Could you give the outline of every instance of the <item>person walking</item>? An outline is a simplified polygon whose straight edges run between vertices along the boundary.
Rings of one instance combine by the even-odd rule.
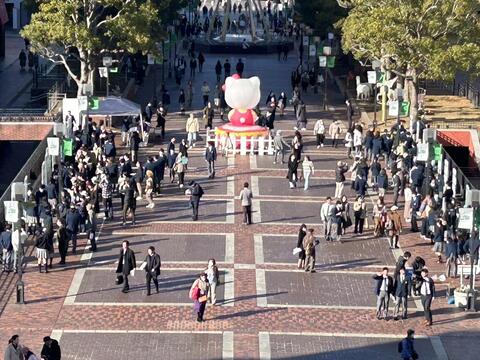
[[[5,229],[0,235],[0,246],[2,249],[2,253],[3,271],[8,273],[12,271],[13,257],[12,259],[13,252],[12,237],[11,224],[6,224]]]
[[[106,174],[101,174],[100,180],[101,196],[103,201],[105,220],[113,220],[113,185],[109,178]],[[70,236],[67,225],[67,234]],[[68,226],[68,220],[67,223]]]
[[[203,99],[203,103],[204,107],[207,107],[209,100],[210,91],[211,91],[209,86],[208,85],[206,81],[204,81],[202,87],[201,86],[201,91]]]
[[[339,199],[340,199],[343,194],[343,191],[345,179],[345,174],[348,170],[348,168],[347,164],[341,161],[338,161],[336,170],[335,171],[335,177],[336,185],[334,198]]]
[[[303,240],[303,247],[305,254],[305,269],[304,267],[305,272],[316,273],[315,267],[315,263],[316,255],[315,246],[318,245],[319,241],[315,239],[314,233],[314,229],[309,229],[307,234]]]
[[[194,302],[194,308],[197,315],[197,322],[203,322],[204,313],[206,308],[206,305],[208,300],[208,296],[210,288],[210,285],[208,281],[206,273],[201,273],[198,279],[195,280],[192,285],[189,292],[189,296]]]
[[[118,283],[123,283],[123,287],[122,292],[126,294],[129,290],[129,286],[128,277],[130,275],[134,275],[134,271],[136,267],[136,263],[134,251],[129,247],[129,241],[125,239],[122,243],[122,248],[119,253],[118,264],[116,272],[120,276],[116,278],[118,279],[121,275],[122,280]]]
[[[220,83],[221,79],[222,69],[222,65],[220,61],[221,60],[218,60],[215,67],[216,78],[217,80],[217,84]]]
[[[90,251],[95,252],[97,249],[96,243],[97,225],[97,214],[94,209],[94,205],[90,203],[89,202],[86,206],[86,224],[85,229],[87,233],[87,237],[90,243]]]
[[[151,285],[152,279],[155,286],[156,293],[159,293],[159,287],[158,276],[160,276],[161,270],[161,260],[160,255],[155,252],[155,247],[151,246],[147,248],[147,255],[141,267],[145,270],[146,278],[147,296],[151,296]]]
[[[398,207],[395,205],[393,205],[387,215],[386,229],[388,232],[389,241],[390,245],[390,249],[398,249],[399,236],[402,230],[402,224],[400,216],[397,211]]]
[[[249,183],[245,181],[244,186],[239,195],[239,199],[241,200],[242,210],[243,208],[244,219],[243,223],[244,225],[248,225],[252,224],[252,215],[251,217],[252,209],[251,210],[252,204],[253,194],[252,192],[249,188]]]
[[[68,237],[65,226],[65,221],[61,218],[57,220],[57,225],[58,227],[56,233],[56,239],[58,244],[58,248],[60,256],[60,260],[59,264],[64,265],[65,263],[66,258],[68,249]]]
[[[69,241],[72,241],[72,254],[76,254],[77,240],[77,235],[79,230],[80,222],[81,222],[80,215],[76,208],[73,202],[70,206],[70,211],[67,212],[66,219],[66,228],[69,239]]]
[[[202,196],[204,195],[204,191],[202,187],[196,182],[192,180],[189,184],[189,188],[186,193],[186,194],[190,194],[190,205],[191,203],[193,213],[192,218],[193,221],[197,221],[198,219],[199,203]]]
[[[332,139],[332,147],[335,147],[335,149],[338,145],[338,141],[342,132],[341,123],[339,120],[334,120],[336,121],[332,122],[329,128],[329,134]]]
[[[145,191],[146,199],[148,203],[145,208],[153,208],[155,205],[153,198],[154,183],[153,176],[153,171],[147,169],[146,174],[146,182]]]
[[[435,287],[433,279],[429,276],[429,272],[427,268],[423,268],[421,271],[421,284],[420,288],[421,302],[424,309],[424,315],[425,319],[423,324],[426,326],[431,326],[433,322],[431,309],[431,305],[435,295]]]
[[[306,104],[302,102],[298,108],[296,115],[296,118],[297,122],[296,127],[294,127],[294,130],[299,130],[306,131],[307,121]]]
[[[24,71],[25,69],[27,59],[27,55],[26,55],[24,50],[22,49],[19,54],[19,58],[18,56],[20,67],[21,67],[21,71]]]
[[[203,65],[204,65],[206,59],[205,58],[204,54],[200,51],[198,55],[198,56],[197,60],[198,58],[199,73],[202,73],[203,69]]]
[[[291,154],[288,161],[288,170],[287,177],[286,177],[289,181],[290,190],[296,187],[296,183],[298,179],[298,173],[297,175],[298,165],[299,162],[296,157],[295,154]]]
[[[366,216],[366,205],[364,201],[364,198],[360,196],[357,196],[356,200],[353,205],[354,219],[354,234],[363,234],[363,229]]]
[[[215,178],[215,162],[217,158],[217,151],[214,142],[209,142],[207,147],[205,151],[205,161],[207,162],[208,166],[208,178],[211,179]]]
[[[324,236],[326,241],[330,241],[331,239],[331,231],[334,212],[335,207],[332,203],[332,201],[331,197],[327,197],[325,202],[322,205],[320,212],[320,217],[323,224],[324,230]]]
[[[281,133],[281,130],[278,130],[273,140],[273,144],[275,155],[273,164],[277,164],[278,156],[281,155],[281,164],[284,164],[285,148],[291,149],[290,145],[285,141]]]
[[[210,101],[207,101],[207,103],[204,109],[203,110],[203,118],[205,122],[205,128],[208,129],[212,129],[213,127],[213,123],[214,113],[215,115],[214,109]]]
[[[388,275],[388,268],[384,267],[381,273],[376,274],[373,278],[377,282],[375,291],[377,296],[376,314],[377,320],[383,319],[387,320],[388,314],[390,295],[393,291],[393,281],[392,277]]]
[[[377,178],[376,186],[378,187],[378,195],[380,198],[384,198],[385,196],[385,194],[388,188],[388,176],[385,169],[381,169],[381,170]]]
[[[411,329],[410,328],[407,332],[407,336],[399,343],[398,349],[401,354],[402,360],[415,360],[419,358],[419,357],[417,353],[414,348],[414,335],[415,331]]]
[[[13,335],[9,340],[6,348],[4,354],[4,360],[23,360],[24,358],[22,352],[22,347],[19,342],[20,340],[19,335]]]
[[[398,316],[400,311],[400,307],[402,307],[402,319],[407,319],[408,303],[408,295],[411,288],[411,281],[410,277],[406,275],[405,268],[400,268],[399,272],[396,276],[395,281],[394,288],[395,304],[393,318],[396,322],[398,320]]]
[[[130,213],[132,220],[132,225],[135,225],[136,198],[135,195],[135,179],[128,177],[128,181],[127,186],[125,190],[124,204],[122,213],[123,217],[122,226],[125,226],[128,213]]]
[[[206,267],[205,274],[206,272],[208,282],[210,286],[210,290],[208,294],[208,298],[210,302],[212,305],[216,305],[216,289],[220,282],[219,272],[215,259],[211,258],[213,259],[209,259],[207,269]]]
[[[187,109],[191,109],[192,108],[192,104],[194,92],[193,84],[191,80],[189,82],[188,80],[187,86],[185,90],[185,94],[186,100]]]
[[[178,101],[179,102],[179,106],[181,115],[184,115],[185,111],[185,106],[186,98],[185,93],[183,89],[180,89]]]
[[[49,249],[48,251],[49,246],[48,235],[46,232],[41,233],[40,231],[37,231],[35,235],[36,239],[35,240],[36,254],[38,266],[39,273],[42,273],[42,266],[45,266],[45,273],[48,273],[48,260],[50,256]]]
[[[186,127],[188,146],[190,147],[194,147],[197,140],[197,136],[199,131],[199,124],[198,119],[193,115],[195,114],[191,113],[186,123]]]
[[[437,258],[437,263],[441,263],[442,261],[442,254],[444,250],[444,241],[446,221],[440,218],[438,218],[435,224],[433,234],[432,232],[433,250],[434,251]]]
[[[24,226],[23,226],[12,232],[12,237],[13,259],[13,270],[16,275],[23,264],[25,242],[29,236],[25,230]]]
[[[304,182],[304,189],[305,191],[309,189],[309,181],[311,176],[314,175],[314,166],[313,161],[311,161],[309,156],[305,154],[302,164],[302,170]]]
[[[188,162],[188,158],[181,153],[179,153],[176,159],[175,165],[174,166],[174,170],[175,172],[178,176],[178,182],[179,188],[183,188],[184,187],[184,183],[186,168],[186,166]]]
[[[325,127],[324,123],[322,119],[320,119],[315,123],[313,133],[316,137],[316,141],[317,149],[324,146],[325,134]]]
[[[298,269],[304,269],[305,265],[306,256],[305,251],[303,246],[305,237],[306,237],[307,233],[307,226],[303,223],[300,227],[298,234],[296,249],[299,249],[298,254],[298,261],[297,265]]]

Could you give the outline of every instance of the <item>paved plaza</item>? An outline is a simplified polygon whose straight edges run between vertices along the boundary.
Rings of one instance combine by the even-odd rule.
[[[416,347],[421,359],[437,360],[478,359],[480,354],[471,344],[478,341],[479,314],[467,314],[446,304],[447,283],[437,283],[437,297],[433,305],[434,327],[422,328],[423,312],[419,300],[409,300],[409,318],[404,321],[378,321],[375,317],[375,298],[373,275],[385,266],[393,268],[398,255],[407,250],[426,259],[432,274],[444,273],[443,266],[437,264],[429,246],[417,234],[403,233],[400,240],[401,250],[391,251],[386,238],[374,238],[371,226],[363,235],[354,236],[350,227],[342,242],[328,243],[323,240],[319,212],[325,197],[334,195],[335,181],[334,167],[338,160],[347,161],[345,147],[331,148],[329,140],[324,148],[316,149],[312,131],[315,119],[325,118],[327,126],[334,119],[344,120],[343,96],[333,82],[329,84],[329,110],[323,111],[320,94],[309,93],[305,96],[309,121],[305,137],[305,153],[311,155],[315,168],[310,190],[289,189],[285,165],[274,164],[271,156],[231,156],[227,159],[219,156],[215,180],[209,180],[203,156],[204,142],[189,150],[190,160],[186,181],[198,180],[206,191],[200,205],[199,222],[191,222],[191,210],[184,190],[167,183],[162,196],[155,198],[155,208],[146,210],[146,200],[137,202],[137,225],[121,227],[119,200],[115,204],[115,221],[101,223],[97,252],[82,251],[76,256],[69,256],[65,267],[55,266],[48,275],[37,273],[34,259],[30,256],[24,277],[27,305],[16,305],[13,290],[9,299],[3,299],[0,318],[0,336],[3,348],[10,334],[19,333],[23,343],[37,350],[46,334],[58,339],[62,348],[62,359],[74,360],[155,359],[262,359],[383,360],[398,359],[397,344],[409,328],[416,329]],[[115,283],[115,269],[122,240],[129,240],[139,266],[143,260],[148,246],[154,245],[162,259],[159,294],[147,297],[144,272],[139,269],[131,279],[131,292],[123,294]],[[259,75],[262,81],[262,107],[268,91],[290,93],[290,73],[297,65],[293,58],[281,63],[273,56],[247,56],[245,76]],[[221,285],[218,289],[218,306],[207,305],[204,323],[197,323],[188,292],[193,281],[206,266],[209,258],[215,258],[219,264]],[[317,274],[310,274],[296,269],[297,257],[292,255],[301,223],[314,228],[321,241],[317,251]],[[245,181],[250,183],[254,194],[253,225],[245,227],[238,195]],[[185,119],[173,112],[167,119],[167,139],[183,137]],[[289,107],[285,118],[277,117],[275,129],[282,129],[288,143],[292,139],[295,120]],[[213,82],[216,57],[208,54],[204,72],[195,79],[197,90],[204,79]],[[148,148],[141,150],[142,159],[166,146],[155,137]],[[344,189],[351,201],[354,193],[348,180]],[[368,194],[369,207],[376,199],[376,194]],[[172,99],[177,99],[178,89],[172,85]],[[80,237],[80,245],[86,247],[85,235]],[[193,104],[200,110],[200,95]],[[391,204],[391,194],[387,194],[387,203]],[[144,91],[151,88],[147,79]]]

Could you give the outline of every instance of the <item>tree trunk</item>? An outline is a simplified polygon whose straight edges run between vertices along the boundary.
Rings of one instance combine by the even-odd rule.
[[[77,96],[86,95],[83,90],[82,87],[83,84],[92,84],[92,71],[90,65],[92,63],[90,59],[91,55],[90,51],[87,51],[79,50],[80,58],[83,59],[80,63],[80,79],[78,83],[77,81],[78,88],[77,92]],[[89,95],[93,95],[93,93]]]
[[[417,89],[418,83],[417,71],[413,68],[409,68],[407,71],[406,83],[408,91],[408,97],[405,98],[410,102],[410,126],[416,122],[418,114],[418,93]]]

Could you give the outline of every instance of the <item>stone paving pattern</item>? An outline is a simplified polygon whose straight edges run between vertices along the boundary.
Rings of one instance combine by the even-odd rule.
[[[319,211],[323,197],[333,194],[334,165],[337,160],[345,160],[345,148],[332,149],[328,146],[317,150],[311,130],[317,118],[325,118],[327,126],[333,118],[344,120],[343,96],[329,83],[332,109],[325,113],[319,104],[321,95],[310,93],[305,96],[309,117],[308,130],[304,135],[306,152],[314,159],[317,171],[312,180],[312,189],[306,192],[302,189],[288,190],[285,165],[273,165],[272,157],[237,156],[229,162],[219,158],[216,179],[205,184],[206,196],[201,202],[199,222],[191,223],[187,197],[172,185],[166,185],[164,195],[155,199],[156,207],[152,210],[144,209],[145,201],[139,202],[137,225],[124,227],[119,224],[118,199],[115,205],[117,220],[103,225],[98,244],[99,250],[90,261],[81,254],[69,256],[67,267],[55,266],[49,275],[37,273],[31,256],[25,277],[27,305],[15,305],[13,276],[1,275],[0,353],[11,334],[20,333],[23,343],[39,351],[43,335],[59,336],[65,358],[102,360],[140,358],[200,359],[234,358],[239,359],[279,358],[300,359],[398,359],[396,344],[409,328],[414,328],[418,335],[440,337],[449,359],[466,359],[459,349],[469,347],[480,326],[477,314],[468,314],[447,304],[444,295],[447,284],[438,284],[438,294],[433,306],[434,326],[428,330],[420,326],[424,314],[411,306],[409,320],[397,322],[376,321],[373,308],[375,304],[373,274],[385,265],[392,266],[395,261],[386,239],[372,239],[371,229],[361,236],[352,236],[350,228],[342,243],[326,244],[323,239],[318,249],[317,274],[306,274],[295,270],[297,257],[291,255],[299,225],[304,221],[321,235]],[[134,291],[125,295],[114,284],[116,255],[124,238],[131,240],[140,262],[150,244],[156,246],[165,263],[161,274],[162,292],[147,299],[141,271],[131,279]],[[220,261],[220,271],[233,271],[233,291],[221,306],[207,306],[205,323],[195,323],[192,306],[188,304],[188,288],[194,276],[211,256]],[[290,73],[297,65],[293,57],[281,65],[274,56],[250,56],[246,63],[246,76],[260,75],[262,80],[262,106],[267,91],[289,91],[289,76],[277,76],[281,72]],[[252,184],[256,177],[258,181],[255,212],[263,222],[246,227],[242,223],[241,205],[227,189],[232,186],[236,197],[246,181]],[[400,238],[401,247],[425,258],[433,274],[444,273],[443,265],[437,265],[430,247],[416,235],[405,232]],[[201,144],[190,152],[191,161],[186,179],[205,179],[206,169],[202,157]],[[277,116],[275,127],[283,130],[287,141],[291,141],[294,122],[292,112],[290,108],[283,119]],[[185,119],[173,113],[167,120],[167,137],[182,135]],[[204,78],[211,83],[216,56],[208,55],[203,74],[196,74],[196,95]],[[436,359],[430,340],[418,339],[417,345],[421,359]],[[166,144],[153,137],[152,144],[141,152],[141,157],[151,156]],[[71,297],[66,297],[74,281],[82,271],[86,273]],[[150,76],[139,96],[147,100],[152,80]],[[262,235],[263,254],[258,254],[254,236]],[[225,234],[234,234],[234,247],[227,248]],[[270,343],[260,341],[260,333],[269,333]],[[80,250],[87,244],[83,234],[78,241]],[[234,264],[222,264],[228,254],[233,257]],[[171,99],[177,99],[178,89],[172,85]],[[200,109],[200,96],[193,101],[196,111]],[[218,287],[219,298],[223,296],[226,286]],[[260,271],[265,272],[265,284],[261,282]],[[227,177],[233,177],[233,184],[227,185]],[[479,353],[469,349],[467,355]],[[108,302],[102,305],[87,302]],[[255,262],[263,256],[263,263]],[[386,200],[391,203],[391,193]]]

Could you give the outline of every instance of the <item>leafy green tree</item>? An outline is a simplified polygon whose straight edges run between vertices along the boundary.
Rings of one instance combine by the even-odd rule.
[[[342,45],[345,52],[351,52],[357,60],[380,60],[384,70],[391,71],[405,80],[406,97],[411,101],[412,119],[417,115],[417,83],[419,77],[434,79],[452,79],[457,70],[480,71],[480,8],[478,0],[338,0],[339,5],[350,9],[348,16],[336,24],[342,30]]]
[[[93,73],[100,58],[107,52],[127,51],[133,53],[140,51],[144,52],[155,51],[155,42],[159,40],[151,36],[152,30],[159,22],[158,10],[151,0],[142,1],[138,0],[45,0],[40,3],[39,11],[32,16],[31,23],[25,26],[21,32],[22,36],[30,39],[33,51],[44,56],[53,62],[61,63],[78,86],[78,95],[82,92],[82,83],[93,83],[92,78]],[[67,61],[70,56],[76,58],[80,63],[80,72],[76,74]]]
[[[339,7],[336,0],[298,0],[296,3],[295,8],[299,15],[301,21],[313,29],[315,33],[324,36],[329,32],[334,30],[334,25],[337,21],[346,16],[347,12],[344,8]]]

